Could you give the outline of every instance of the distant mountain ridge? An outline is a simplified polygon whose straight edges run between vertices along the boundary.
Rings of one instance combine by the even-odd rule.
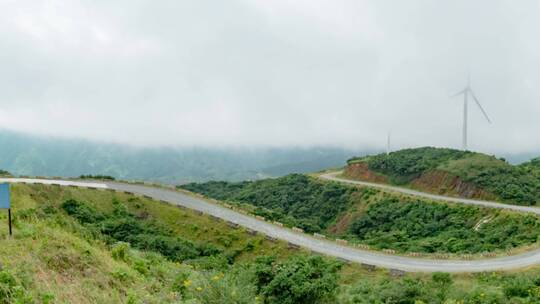
[[[199,182],[213,180],[240,181],[280,176],[292,173],[300,173],[316,171],[330,167],[342,166],[350,156],[361,152],[335,148],[279,148],[235,149],[205,148],[142,148],[112,144],[104,144],[81,140],[74,140],[40,137],[5,131],[0,131],[0,168],[16,175],[79,176],[84,174],[99,175],[108,175],[123,179],[147,180],[168,183]]]

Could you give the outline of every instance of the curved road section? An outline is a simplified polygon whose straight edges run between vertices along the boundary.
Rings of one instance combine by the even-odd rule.
[[[178,205],[205,213],[259,232],[275,238],[289,242],[322,254],[336,257],[358,263],[362,263],[386,268],[397,269],[410,272],[476,272],[502,270],[521,268],[540,263],[540,249],[513,256],[498,258],[466,261],[458,260],[445,260],[423,259],[389,255],[381,253],[366,251],[315,238],[303,233],[297,233],[285,228],[280,227],[211,203],[205,200],[171,190],[148,186],[119,183],[103,183],[57,180],[33,179],[3,178],[0,182],[17,183],[35,183],[66,186],[74,186],[118,190],[148,196],[158,200],[162,200],[174,205]],[[325,175],[335,181],[335,175]],[[497,208],[501,208],[501,204],[497,204]],[[483,206],[494,207],[490,204]]]
[[[540,215],[540,208],[523,206],[505,204],[496,202],[476,200],[445,196],[427,193],[399,187],[382,184],[346,179],[337,176],[342,175],[342,171],[321,174],[319,178],[332,181],[354,185],[376,188],[384,191],[393,192],[435,200],[469,205],[473,205],[490,208],[505,209],[522,212],[528,212]]]

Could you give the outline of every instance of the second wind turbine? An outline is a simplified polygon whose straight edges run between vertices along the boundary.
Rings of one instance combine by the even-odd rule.
[[[463,150],[468,150],[468,141],[467,143],[468,137],[468,99],[469,95],[472,97],[479,108],[488,122],[491,123],[491,121],[489,117],[476,97],[473,92],[470,85],[470,76],[466,86],[463,90],[452,96],[455,97],[464,94],[464,101],[463,124],[463,141],[462,146]]]

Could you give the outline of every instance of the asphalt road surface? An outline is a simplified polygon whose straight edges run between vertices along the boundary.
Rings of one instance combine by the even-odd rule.
[[[158,200],[162,200],[174,205],[179,205],[202,212],[259,232],[274,238],[280,239],[300,246],[311,251],[358,263],[362,263],[375,266],[412,272],[479,272],[486,271],[507,270],[525,267],[540,263],[540,249],[512,256],[478,260],[440,260],[395,256],[377,252],[361,250],[356,248],[341,245],[334,242],[316,238],[306,234],[294,232],[289,229],[280,227],[234,211],[199,198],[176,191],[167,189],[149,186],[119,183],[107,183],[60,180],[2,178],[0,182],[18,183],[22,182],[29,183],[56,184],[62,186],[78,186],[98,188],[106,188],[148,196]],[[443,200],[489,207],[512,209],[520,211],[532,211],[530,210],[523,210],[517,206],[511,206],[490,202],[473,201],[443,197]],[[380,185],[375,185],[357,182],[352,183],[385,189],[391,191],[396,191],[412,195],[417,195],[415,191]],[[351,183],[351,182],[337,178],[336,173],[323,175],[322,178],[343,182]],[[422,197],[438,199],[442,197],[420,193]],[[534,209],[535,213],[539,214],[539,210]]]
[[[412,196],[416,196],[433,200],[450,202],[471,205],[473,205],[490,208],[507,209],[522,212],[528,212],[540,215],[540,208],[505,204],[496,202],[476,200],[445,196],[432,194],[399,187],[382,184],[360,181],[347,179],[338,177],[342,172],[336,172],[326,173],[319,176],[319,178],[332,181],[375,188],[391,192],[396,192]]]

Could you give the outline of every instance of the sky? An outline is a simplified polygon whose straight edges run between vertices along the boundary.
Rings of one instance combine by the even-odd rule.
[[[463,97],[449,97],[464,88],[470,73],[472,88],[493,122],[489,124],[474,103],[470,104],[469,143],[470,149],[489,152],[522,153],[540,150],[540,2],[533,0],[510,1],[494,0],[411,0],[404,1],[320,0],[174,0],[154,1],[150,0],[84,1],[0,0],[0,128],[35,134],[146,146],[252,146],[256,147],[327,146],[354,148],[383,148],[390,131],[392,149],[427,145],[461,147]]]

